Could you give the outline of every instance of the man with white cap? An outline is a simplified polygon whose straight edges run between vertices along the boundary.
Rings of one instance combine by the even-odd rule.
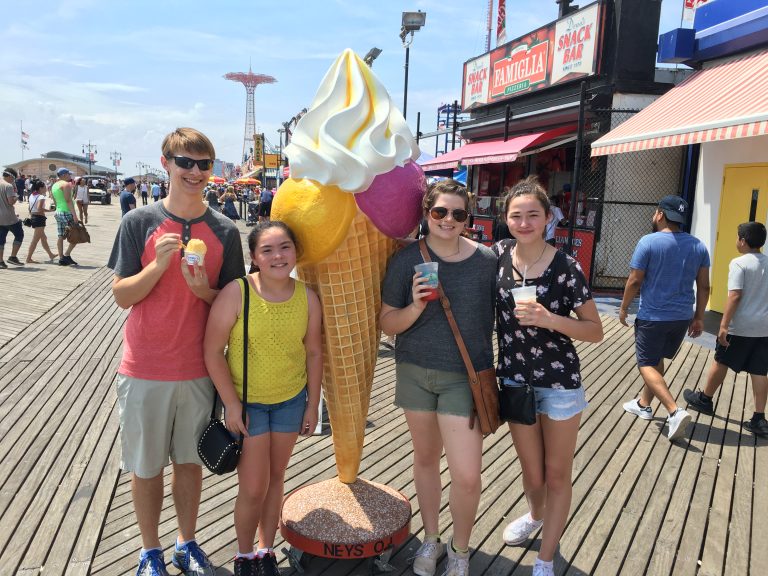
[[[58,179],[54,184],[51,190],[52,196],[55,203],[55,211],[54,215],[57,225],[57,248],[60,266],[78,265],[70,256],[76,244],[69,242],[65,253],[64,248],[64,240],[66,236],[66,227],[75,224],[78,220],[74,206],[72,191],[73,187],[72,180],[72,172],[68,169],[63,167],[55,171]]]
[[[667,434],[670,441],[682,437],[691,419],[690,414],[677,406],[664,377],[664,358],[673,359],[686,334],[696,338],[703,332],[703,317],[710,291],[709,276],[710,259],[707,249],[701,241],[680,229],[688,220],[688,202],[679,196],[669,195],[661,199],[653,215],[653,233],[642,237],[636,247],[630,263],[630,275],[627,281],[619,313],[619,321],[626,326],[627,309],[640,291],[640,305],[634,325],[638,368],[645,383],[639,397],[623,404],[624,410],[644,420],[652,420],[651,400],[656,397],[669,413]]]

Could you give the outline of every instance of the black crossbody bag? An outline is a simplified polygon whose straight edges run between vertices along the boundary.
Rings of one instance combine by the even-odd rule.
[[[242,450],[244,437],[241,432],[237,440],[218,417],[216,413],[218,394],[214,388],[213,404],[209,423],[204,430],[198,442],[198,454],[205,465],[212,473],[219,475],[230,473],[236,469]],[[240,278],[244,285],[243,328],[244,337],[243,364],[243,388],[242,415],[243,423],[246,424],[247,381],[248,334],[249,302],[249,288],[247,277]]]

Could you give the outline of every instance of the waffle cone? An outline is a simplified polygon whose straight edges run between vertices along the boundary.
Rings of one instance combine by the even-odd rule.
[[[338,475],[343,483],[352,483],[356,479],[360,464],[371,389],[380,339],[378,317],[381,306],[381,285],[388,259],[396,247],[395,241],[380,233],[365,215],[358,210],[345,238],[332,254],[317,264],[298,266],[298,276],[320,296],[323,312],[323,343],[324,361],[323,390],[330,420]]]

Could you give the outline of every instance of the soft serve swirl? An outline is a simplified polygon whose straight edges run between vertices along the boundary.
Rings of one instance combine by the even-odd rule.
[[[350,49],[346,49],[337,59],[324,78],[308,112],[300,120],[285,153],[290,158],[291,177],[312,179],[324,185],[334,185],[347,192],[356,193],[367,189],[375,177],[419,157],[420,151],[401,113],[392,103],[387,91],[365,63]]]

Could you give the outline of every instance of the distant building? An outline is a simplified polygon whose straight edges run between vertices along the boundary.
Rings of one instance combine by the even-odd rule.
[[[58,151],[50,151],[37,158],[32,158],[6,165],[22,174],[34,176],[42,180],[46,180],[50,177],[55,177],[57,169],[64,167],[72,171],[75,176],[80,176],[88,174],[98,175],[111,178],[115,177],[116,173],[113,168],[99,165],[95,163],[90,164],[85,156]]]

